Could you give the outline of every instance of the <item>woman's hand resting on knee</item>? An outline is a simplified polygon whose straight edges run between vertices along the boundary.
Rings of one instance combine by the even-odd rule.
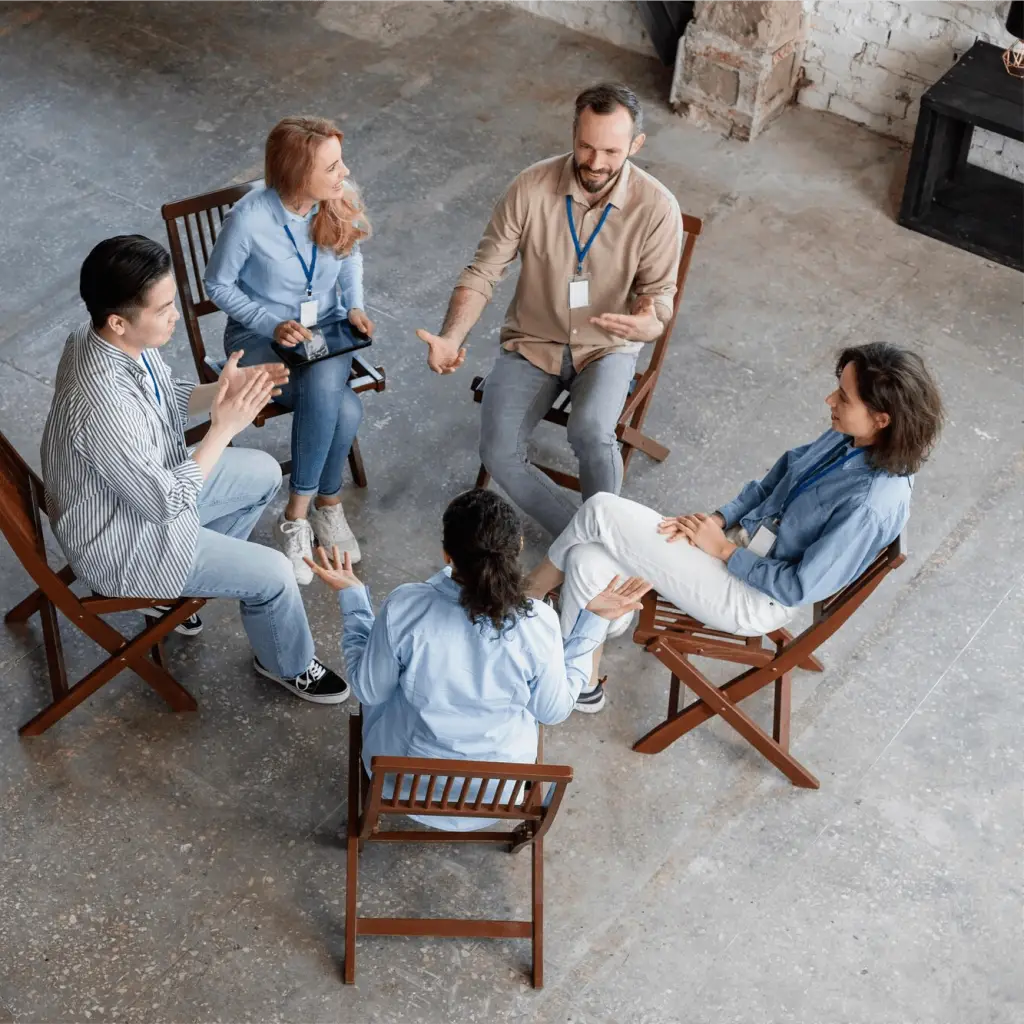
[[[724,532],[724,520],[720,513],[716,512],[709,515],[705,513],[696,513],[663,519],[658,527],[658,532],[664,536],[669,544],[684,539],[690,544],[725,562],[736,549],[736,545],[729,541]]]
[[[609,621],[613,621],[628,613],[642,608],[641,599],[653,586],[647,581],[638,577],[630,577],[622,583],[617,575],[610,582],[604,590],[593,598],[586,606],[587,610]]]

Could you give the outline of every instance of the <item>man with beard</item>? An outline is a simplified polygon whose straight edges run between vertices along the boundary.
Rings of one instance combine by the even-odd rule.
[[[480,452],[484,466],[518,506],[557,537],[576,512],[576,504],[564,490],[526,460],[528,438],[564,387],[572,395],[567,437],[578,459],[583,501],[599,492],[620,493],[623,471],[615,430],[643,344],[657,340],[671,316],[682,237],[679,205],[665,186],[629,161],[644,144],[641,106],[634,92],[620,84],[598,84],[576,97],[572,153],[543,160],[520,173],[497,204],[473,261],[458,278],[440,334],[416,333],[429,346],[428,365],[436,373],[452,373],[464,363],[466,338],[492,295],[494,286],[518,254],[523,264],[501,333],[501,350],[483,392]]]

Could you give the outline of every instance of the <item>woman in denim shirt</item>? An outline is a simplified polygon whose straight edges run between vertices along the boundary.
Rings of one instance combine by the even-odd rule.
[[[530,593],[543,594],[561,583],[562,632],[594,592],[598,580],[614,574],[640,574],[677,607],[713,628],[745,636],[762,635],[784,626],[801,606],[827,598],[855,580],[904,527],[909,514],[913,477],[935,443],[943,417],[939,391],[919,356],[886,343],[872,343],[843,350],[836,364],[837,387],[825,399],[831,414],[831,428],[814,441],[786,452],[762,480],[749,482],[737,497],[713,512],[664,517],[652,509],[609,494],[598,494],[584,504],[531,577]],[[582,710],[599,711],[605,701],[602,684],[593,679],[576,704]],[[618,635],[629,627],[631,615],[612,625],[608,635]]]
[[[348,558],[318,550],[319,564],[309,564],[338,593],[344,622],[342,645],[350,685],[363,706],[363,758],[368,773],[374,756],[381,755],[530,763],[538,757],[538,724],[558,724],[570,715],[579,692],[589,677],[593,653],[602,640],[607,622],[636,610],[650,584],[638,579],[606,579],[562,637],[558,615],[546,604],[528,599],[519,563],[522,539],[519,517],[509,503],[492,491],[473,490],[456,497],[444,512],[442,541],[446,568],[424,582],[401,585],[387,597],[375,618],[366,588],[352,572]],[[448,830],[477,829],[490,823],[477,818],[423,816],[424,823]]]
[[[374,326],[363,310],[361,241],[369,236],[369,227],[342,158],[342,133],[327,119],[294,116],[281,121],[267,137],[264,186],[245,195],[226,217],[203,278],[209,297],[229,316],[224,336],[226,354],[244,349],[243,365],[279,360],[271,341],[291,347],[311,337],[308,325],[342,324],[343,335],[352,327],[371,335]],[[345,518],[341,502],[342,471],[362,418],[362,403],[348,385],[352,355],[327,359],[295,371],[277,401],[293,409],[291,495],[277,528],[282,548],[291,561],[299,583],[308,584],[313,577],[304,559],[311,557],[314,534],[321,544],[348,552],[354,562],[360,559],[359,545]]]

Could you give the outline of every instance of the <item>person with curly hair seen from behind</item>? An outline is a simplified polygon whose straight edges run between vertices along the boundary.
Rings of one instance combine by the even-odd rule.
[[[342,157],[342,132],[330,121],[319,117],[287,117],[273,128],[266,141],[264,184],[241,198],[225,219],[203,278],[210,298],[228,315],[224,341],[226,355],[243,349],[242,365],[279,360],[271,342],[290,347],[312,338],[310,327],[331,328],[324,333],[329,345],[349,346],[352,328],[369,335],[375,327],[364,312],[362,256],[358,244],[369,236],[369,224]],[[344,354],[295,369],[278,402],[293,409],[290,496],[275,531],[301,585],[313,581],[305,559],[311,557],[314,534],[320,544],[346,551],[356,563],[361,552],[340,503],[344,466],[362,418],[362,402],[348,385],[353,354]]]
[[[842,350],[835,366],[836,386],[826,397],[831,427],[816,439],[785,452],[762,480],[748,482],[735,498],[714,511],[664,517],[653,509],[604,492],[584,504],[530,578],[529,593],[542,596],[561,583],[562,629],[570,628],[580,607],[603,588],[600,580],[614,574],[642,573],[666,599],[712,628],[744,636],[762,635],[784,626],[801,607],[828,598],[855,580],[903,530],[909,515],[913,480],[937,439],[943,418],[942,397],[919,355],[886,343],[870,343]],[[595,669],[591,684],[579,697],[580,710],[599,711],[606,699]],[[631,614],[611,626],[610,637],[624,632],[630,625]]]
[[[443,515],[443,552],[446,568],[425,582],[401,585],[388,596],[375,619],[366,588],[353,573],[349,556],[317,550],[318,560],[309,567],[339,594],[344,623],[342,644],[350,685],[363,706],[363,758],[368,773],[373,756],[382,755],[533,763],[538,757],[538,724],[556,724],[567,718],[589,673],[593,653],[604,634],[606,622],[636,610],[649,585],[641,579],[609,579],[581,609],[563,641],[556,612],[545,603],[528,599],[520,563],[522,536],[519,518],[510,504],[494,492],[476,489],[457,496]],[[473,830],[489,823],[478,818],[422,817],[424,823],[448,830]]]

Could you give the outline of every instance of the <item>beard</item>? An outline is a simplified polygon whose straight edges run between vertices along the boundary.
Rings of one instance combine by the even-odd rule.
[[[610,184],[617,177],[621,170],[614,172],[596,172],[588,166],[579,163],[574,156],[573,165],[577,181],[586,192],[594,194],[600,192]],[[584,172],[591,175],[599,174],[599,176],[588,179],[583,176]]]

